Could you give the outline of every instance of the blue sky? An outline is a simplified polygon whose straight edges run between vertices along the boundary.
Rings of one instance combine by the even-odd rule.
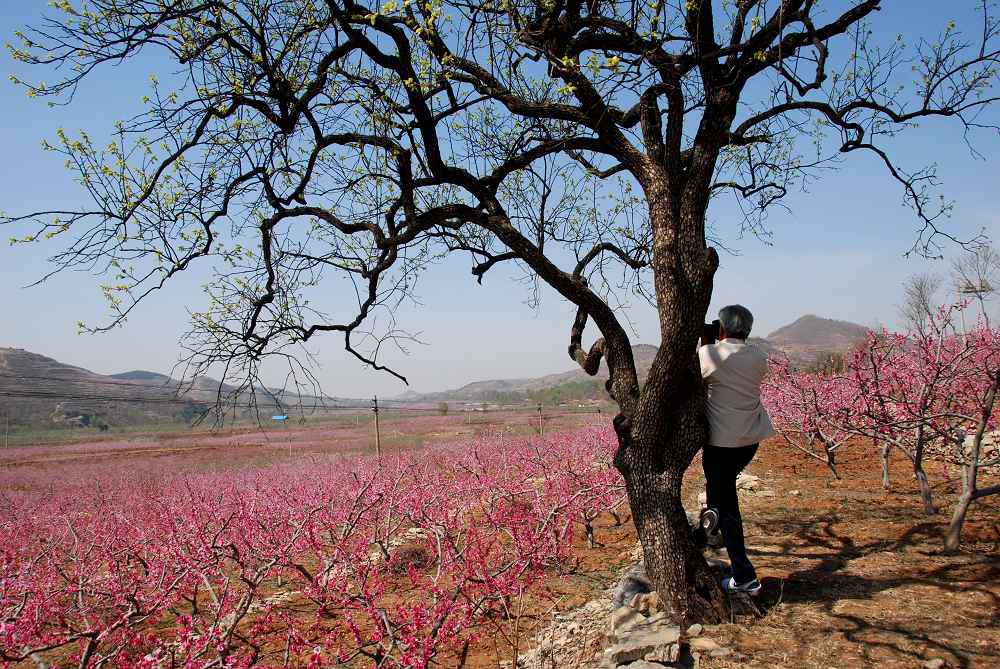
[[[714,207],[710,217],[724,240],[739,256],[723,255],[712,310],[734,301],[748,305],[756,315],[755,334],[763,335],[807,313],[871,324],[895,324],[902,283],[909,274],[929,269],[946,272],[944,264],[902,257],[914,240],[916,220],[902,204],[899,190],[869,156],[851,156],[842,169],[790,198],[791,213],[775,212],[768,223],[774,235],[769,244],[738,236],[738,219],[729,205]],[[573,310],[553,294],[544,292],[540,311],[528,308],[526,289],[503,270],[491,272],[480,287],[471,276],[466,258],[434,266],[422,283],[420,306],[407,306],[396,316],[402,327],[419,334],[422,344],[409,345],[409,356],[393,352],[386,358],[411,379],[411,387],[418,392],[438,390],[485,378],[532,376],[571,368],[565,352]],[[45,258],[57,248],[51,244],[11,247],[0,244],[0,346],[21,347],[105,374],[139,368],[167,372],[180,354],[177,342],[187,325],[187,307],[200,307],[202,274],[190,273],[137,311],[123,329],[100,335],[75,335],[77,320],[97,321],[105,312],[96,277],[86,274],[59,275],[37,288],[21,288],[46,272]],[[140,62],[102,71],[88,82],[70,107],[50,109],[5,80],[7,74],[21,71],[2,53],[0,142],[4,155],[0,192],[0,209],[11,214],[49,206],[79,204],[79,193],[57,156],[40,151],[41,139],[53,139],[56,127],[84,128],[98,136],[140,105],[150,64]],[[985,228],[994,239],[1000,231],[996,169],[1000,140],[984,137],[985,162],[972,159],[953,123],[931,122],[909,134],[893,148],[908,166],[937,162],[949,197],[958,201],[949,229],[959,235]],[[405,390],[397,381],[362,367],[343,355],[341,340],[329,336],[314,347],[325,392],[342,396],[393,395]],[[917,0],[892,5],[876,17],[875,27],[909,35],[936,33],[952,15],[946,5],[974,7],[972,0],[959,3]],[[0,32],[8,40],[15,29],[35,20],[45,9],[45,0],[0,2]],[[635,342],[657,344],[656,316],[648,305],[635,305],[628,314],[636,329]]]

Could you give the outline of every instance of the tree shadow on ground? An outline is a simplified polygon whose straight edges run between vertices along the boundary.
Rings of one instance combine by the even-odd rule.
[[[925,653],[944,658],[954,667],[970,668],[974,654],[982,658],[989,648],[977,648],[969,642],[951,642],[939,635],[935,638],[920,628],[919,621],[892,619],[892,611],[881,611],[876,615],[845,611],[851,602],[867,602],[877,605],[876,596],[885,591],[914,586],[935,588],[943,593],[980,594],[989,603],[983,612],[988,619],[979,621],[975,626],[994,630],[1000,623],[1000,596],[993,586],[1000,580],[1000,556],[963,554],[947,556],[932,547],[940,544],[940,523],[922,522],[893,539],[875,539],[860,542],[838,533],[837,526],[840,520],[836,514],[829,513],[806,522],[777,520],[769,524],[780,526],[782,531],[771,534],[782,538],[764,541],[764,546],[750,552],[752,558],[756,556],[809,564],[807,568],[791,572],[783,579],[763,578],[764,590],[755,602],[762,616],[782,603],[819,605],[837,623],[836,628],[850,641],[870,648],[881,647],[916,661],[926,659]],[[898,574],[883,577],[862,575],[849,571],[853,561],[879,553],[899,554],[903,552],[920,553],[938,560],[899,565]],[[767,531],[769,522],[760,524]]]

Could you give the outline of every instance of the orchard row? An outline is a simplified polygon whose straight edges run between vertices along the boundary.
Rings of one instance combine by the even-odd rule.
[[[882,459],[883,485],[890,488],[889,463],[892,453],[900,453],[910,461],[927,514],[936,513],[931,487],[924,465],[929,458],[957,469],[964,488],[954,507],[945,545],[950,551],[958,548],[962,526],[971,503],[1000,491],[996,479],[981,488],[981,476],[995,477],[1000,471],[1000,440],[995,432],[1000,414],[995,398],[1000,387],[1000,330],[981,320],[968,331],[959,325],[964,305],[942,306],[919,331],[905,334],[885,331],[869,332],[866,341],[847,356],[841,368],[815,373],[795,371],[784,361],[772,359],[770,376],[761,395],[780,435],[792,446],[826,463],[837,476],[836,455],[847,444],[863,440]]]

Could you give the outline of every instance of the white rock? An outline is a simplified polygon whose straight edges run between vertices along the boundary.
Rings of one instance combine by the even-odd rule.
[[[690,647],[692,651],[701,652],[710,652],[720,648],[719,644],[710,638],[706,637],[699,637],[690,640]]]
[[[680,645],[677,643],[671,643],[671,644],[660,646],[645,656],[645,660],[662,663],[672,663],[677,661],[680,656]]]
[[[796,489],[789,491],[789,495],[792,496],[796,497],[801,495],[800,491]]]
[[[637,623],[645,621],[645,617],[634,609],[628,606],[623,606],[612,612],[610,626],[610,637],[615,638],[619,635],[633,626]]]
[[[645,615],[652,615],[662,610],[662,606],[657,592],[652,592],[636,594],[627,605]]]
[[[702,507],[707,506],[707,493],[702,492],[698,494],[698,504]]]
[[[687,628],[686,635],[689,637],[696,637],[700,635],[703,630],[703,625],[696,623]]]
[[[624,664],[645,658],[651,654],[662,655],[669,655],[673,653],[669,647],[676,646],[680,636],[680,628],[661,625],[651,627],[646,624],[639,624],[632,629],[627,637],[605,651],[606,659],[617,664]]]
[[[748,490],[753,490],[759,487],[760,481],[759,477],[751,474],[741,473],[737,478],[736,485],[737,489]]]
[[[646,624],[647,627],[652,627],[656,625],[663,624],[670,626],[668,614],[663,610],[652,615],[647,619]]]
[[[941,669],[946,666],[944,659],[940,658],[933,658],[928,660],[923,663],[923,667],[926,669]]]

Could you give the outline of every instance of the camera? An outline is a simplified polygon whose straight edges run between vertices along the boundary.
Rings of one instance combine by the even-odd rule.
[[[717,319],[709,323],[704,325],[701,335],[701,344],[704,345],[714,344],[719,338],[721,334],[721,321]]]

